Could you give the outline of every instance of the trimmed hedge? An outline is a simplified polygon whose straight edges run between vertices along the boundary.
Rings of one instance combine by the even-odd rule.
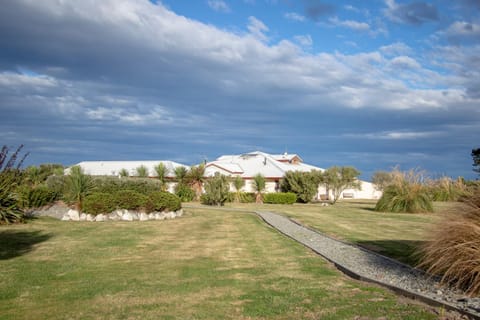
[[[120,179],[116,177],[97,177],[93,179],[94,191],[103,193],[107,193],[114,194],[122,190],[128,190],[135,191],[142,194],[147,194],[158,191],[162,190],[163,185],[161,181],[155,179],[141,178],[130,178],[126,177]]]
[[[149,199],[147,207],[147,211],[151,212],[154,211],[178,211],[181,207],[181,202],[180,198],[176,195],[168,192],[155,192],[150,194],[149,195]]]
[[[274,204],[292,204],[296,202],[297,200],[297,195],[294,193],[286,192],[288,193],[270,193],[264,194],[263,198],[263,202],[265,203]]]
[[[117,210],[118,209],[137,210],[141,208],[146,208],[148,203],[149,198],[147,196],[133,190],[120,190],[114,194],[114,199]]]
[[[255,201],[255,193],[247,192],[241,192],[240,195],[240,203],[254,203]],[[235,201],[236,196],[236,192],[229,192],[226,202],[229,203],[231,203]]]
[[[83,203],[83,211],[90,214],[95,215],[102,214],[106,214],[110,213],[116,209],[117,209],[114,196],[108,193],[101,193],[97,192],[86,196]]]

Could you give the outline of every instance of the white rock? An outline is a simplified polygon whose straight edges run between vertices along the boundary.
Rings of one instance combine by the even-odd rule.
[[[155,214],[153,213],[149,213],[148,216],[149,221],[150,220],[154,220],[155,218]]]
[[[175,212],[175,213],[177,217],[181,217],[183,214],[183,209],[180,209]]]
[[[116,210],[111,214],[115,214],[117,215],[119,219],[121,219],[124,213],[123,210],[118,209]]]
[[[70,220],[77,221],[79,221],[80,218],[79,213],[77,210],[74,210],[70,209],[67,213],[67,214],[70,218]]]
[[[131,213],[133,220],[139,220],[139,216],[136,212],[132,212],[134,213]]]
[[[162,213],[155,213],[155,220],[163,220],[165,219],[165,215]]]
[[[133,217],[131,213],[127,211],[128,212],[124,212],[122,216],[122,220],[127,221],[133,221]]]
[[[149,218],[147,214],[142,212],[139,214],[139,220],[141,221],[145,221],[149,220]]]
[[[167,212],[165,215],[167,219],[174,219],[176,217],[174,212]]]
[[[93,215],[89,214],[87,214],[86,219],[86,221],[91,221],[89,222],[94,221],[95,217]]]
[[[81,221],[85,221],[86,220],[86,216],[87,216],[85,213],[81,213],[79,217],[80,222]]]
[[[71,220],[69,215],[67,214],[65,214],[61,219],[61,221],[70,221]]]
[[[99,214],[95,217],[95,221],[100,222],[102,222],[106,220],[106,219],[105,215],[101,214]]]

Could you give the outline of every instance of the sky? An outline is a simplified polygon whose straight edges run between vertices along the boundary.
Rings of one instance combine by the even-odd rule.
[[[81,0],[2,0],[0,12],[0,142],[14,149],[22,143],[30,153],[24,165],[58,163],[69,165],[88,160],[171,160],[190,165],[213,160],[222,155],[256,151],[299,154],[306,163],[325,168],[335,165],[356,167],[367,181],[375,171],[414,168],[425,170],[435,177],[443,176],[477,178],[472,169],[471,149],[480,147],[480,0],[399,1],[395,0],[345,1],[311,0]]]

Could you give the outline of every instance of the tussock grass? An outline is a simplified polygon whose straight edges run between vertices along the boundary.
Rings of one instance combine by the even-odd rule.
[[[480,296],[480,189],[476,189],[474,192],[446,214],[445,219],[441,221],[432,228],[429,239],[422,248],[420,253],[423,260],[419,267],[425,267],[429,273],[442,276],[442,282],[464,290],[469,294],[473,296]]]
[[[375,211],[401,213],[422,213],[433,212],[433,205],[427,188],[424,183],[425,178],[422,172],[411,170],[404,172],[396,170],[392,171],[393,178],[392,183],[386,187],[375,208]]]

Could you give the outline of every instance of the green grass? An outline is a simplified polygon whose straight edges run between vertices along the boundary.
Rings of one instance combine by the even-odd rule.
[[[356,244],[414,266],[418,263],[416,249],[425,239],[425,232],[439,217],[438,212],[450,207],[451,203],[434,203],[435,214],[420,214],[384,213],[374,211],[376,201],[362,200],[349,200],[340,202],[332,206],[324,207],[319,204],[297,204],[290,206],[284,205],[228,204],[233,207],[249,210],[269,210],[286,215],[306,225],[336,238]]]
[[[173,220],[142,222],[75,223],[43,218],[21,225],[0,227],[0,319],[320,319],[352,319],[357,316],[368,318],[388,317],[388,319],[434,319],[435,315],[421,306],[410,304],[386,290],[349,279],[311,251],[268,227],[256,216],[246,213],[200,209],[187,209],[187,213],[183,218]]]

